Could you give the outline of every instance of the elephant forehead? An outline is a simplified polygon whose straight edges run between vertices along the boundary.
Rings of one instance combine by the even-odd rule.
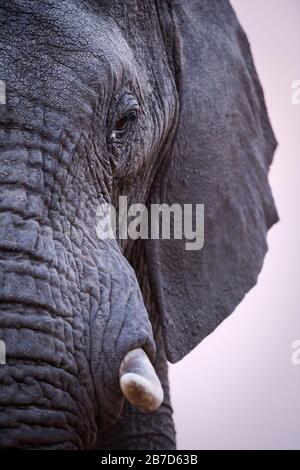
[[[114,20],[100,11],[93,10],[87,2],[68,1],[62,2],[57,0],[49,1],[42,0],[38,2],[15,2],[11,8],[0,13],[0,25],[1,61],[0,68],[1,78],[8,82],[8,89],[35,100],[40,99],[55,107],[70,111],[69,106],[78,100],[82,113],[88,104],[87,111],[91,111],[100,94],[108,96],[112,86],[117,87],[119,82],[135,81],[135,64],[132,51]]]

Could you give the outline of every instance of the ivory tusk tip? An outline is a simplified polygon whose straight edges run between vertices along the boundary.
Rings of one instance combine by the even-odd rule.
[[[128,372],[120,377],[120,382],[121,390],[128,400],[130,402],[138,408],[144,411],[154,411],[159,408],[163,401],[163,390],[159,382],[154,384],[149,380],[133,372]]]
[[[128,352],[121,363],[120,370],[120,387],[123,393],[130,403],[134,405],[138,408],[144,411],[156,411],[162,403],[164,396],[163,390],[159,379],[147,355],[143,349],[138,348]]]

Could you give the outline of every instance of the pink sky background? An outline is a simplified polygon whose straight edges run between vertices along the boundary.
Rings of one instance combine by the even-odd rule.
[[[232,0],[232,4],[249,38],[257,69],[263,85],[270,116],[279,145],[271,172],[270,180],[281,221],[269,233],[269,250],[258,284],[246,297],[236,310],[219,328],[178,364],[170,366],[171,389],[179,449],[300,449],[300,366],[293,365],[291,359],[292,352],[291,345],[294,340],[300,340],[300,223],[299,219],[300,213],[300,106],[291,103],[293,81],[300,80],[300,0]]]

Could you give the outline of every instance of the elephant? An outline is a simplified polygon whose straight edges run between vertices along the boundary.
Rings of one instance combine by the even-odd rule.
[[[234,310],[257,281],[267,249],[267,233],[278,217],[267,174],[277,145],[247,38],[229,0],[14,0],[0,1],[0,79],[5,85],[5,97],[0,108],[0,338],[6,348],[6,363],[0,365],[0,447],[5,448],[64,450],[117,449],[175,450],[176,442],[168,380],[168,362],[177,363],[207,336]],[[201,250],[185,250],[185,239],[100,239],[95,232],[97,209],[102,202],[117,206],[119,196],[126,196],[129,204],[203,204],[205,209],[205,241]]]

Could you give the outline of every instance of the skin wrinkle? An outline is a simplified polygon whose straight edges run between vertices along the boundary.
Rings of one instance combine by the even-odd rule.
[[[68,311],[59,310],[55,309],[52,313],[53,315],[57,315],[62,316],[65,320],[68,316]],[[19,266],[15,268],[13,264],[12,267],[7,272],[17,273],[20,268],[20,266],[18,265],[15,266]],[[47,279],[40,278],[34,274],[32,277],[33,277],[37,280],[45,280],[51,286],[51,282]],[[20,270],[18,274],[24,274],[28,275],[28,269],[23,270],[25,271]],[[36,306],[39,307],[43,306],[41,302],[36,302]],[[19,303],[16,299],[10,299],[10,302]],[[52,287],[60,287],[60,285],[56,283],[52,285],[54,286]],[[30,304],[33,305],[33,299],[30,299]],[[68,279],[68,281],[73,282],[73,280]],[[9,266],[7,262],[6,263],[6,267]],[[46,306],[50,308],[52,308],[48,305],[44,305]],[[65,275],[65,273],[61,272],[61,274]],[[59,274],[59,272],[57,269],[57,274]],[[29,257],[32,258],[32,256]]]
[[[28,369],[28,373],[30,373],[30,368],[33,366],[40,369],[41,375],[38,382],[34,382],[33,378],[33,384],[37,384],[40,388],[44,385],[48,385],[55,389],[61,393],[64,393],[71,397],[75,406],[75,410],[78,406],[78,396],[72,394],[72,390],[64,390],[61,384],[63,383],[62,378],[70,374],[72,380],[76,380],[78,386],[81,386],[76,373],[72,374],[70,370],[61,369],[57,367],[57,371],[60,376],[60,387],[57,386],[49,381],[45,379],[48,378],[43,376],[43,368],[46,363],[42,361],[36,362],[27,360],[22,360],[22,364],[24,364],[25,370]],[[19,405],[24,406],[29,404],[32,405],[32,396],[27,399],[20,402],[20,397],[15,397],[12,393],[3,404],[11,403],[15,405]],[[11,378],[13,378],[12,385],[14,382],[28,384],[28,377],[25,377],[23,381],[22,378],[13,377],[14,374],[14,366],[18,367],[17,366],[18,362],[17,359],[12,360],[12,371]],[[61,410],[67,409],[68,412],[72,409],[68,407],[68,402],[66,401]],[[82,409],[86,416],[84,417],[88,418],[88,413],[86,413],[84,405],[82,403]],[[51,398],[46,398],[53,404],[53,395]],[[39,398],[44,402],[45,400],[45,395]],[[50,373],[49,376],[49,380],[52,378],[54,379]],[[74,413],[78,418],[78,416],[74,411]],[[18,369],[15,369],[17,373]],[[81,404],[79,401],[79,407]]]
[[[55,173],[51,173],[51,177],[52,176],[54,181],[53,182],[53,187],[51,189],[51,193],[53,193],[54,186],[55,182]],[[76,148],[75,146],[74,152],[76,152]],[[68,169],[67,165],[66,168],[67,169]],[[44,169],[43,167],[43,171],[45,171]],[[61,184],[61,182],[58,183]],[[39,193],[38,190],[37,193]],[[51,224],[48,225],[51,226]],[[60,163],[59,161],[58,163]]]
[[[65,413],[69,423],[73,426],[79,430],[78,426],[77,425],[77,416],[71,412],[66,409],[56,409],[49,399],[49,402],[43,407],[42,405],[38,405],[33,403],[24,407],[18,406],[18,411],[19,409],[20,414],[28,409],[29,409],[34,413],[35,410],[38,410],[47,413],[49,407],[50,405],[52,409],[57,415],[61,415]],[[14,424],[11,420],[10,422],[5,424],[9,428],[17,428],[17,424]],[[12,408],[13,412],[15,408],[15,404],[12,404],[8,403],[5,405],[7,409]]]
[[[13,401],[10,401],[12,408],[14,408],[16,403],[17,405],[20,401],[20,398],[16,397],[15,405]],[[78,407],[78,397],[76,398],[74,398],[75,409]],[[78,424],[79,426],[79,422],[77,418],[77,423],[75,425],[76,429]],[[8,418],[8,423],[12,422],[11,421],[9,417]],[[41,379],[41,384],[43,383],[42,380],[44,381],[44,379]],[[28,384],[26,382],[26,388]],[[4,405],[7,406],[7,403]],[[62,409],[65,410],[65,407]],[[69,412],[66,409],[67,413]],[[88,415],[85,417],[88,418]],[[53,402],[53,397],[52,400]],[[32,399],[31,402],[32,404]],[[49,406],[48,409],[49,411]],[[72,424],[74,424],[73,422]],[[80,429],[79,427],[78,429]],[[61,395],[61,392],[60,393]],[[27,407],[26,408],[27,410]],[[75,414],[75,411],[74,412]]]

